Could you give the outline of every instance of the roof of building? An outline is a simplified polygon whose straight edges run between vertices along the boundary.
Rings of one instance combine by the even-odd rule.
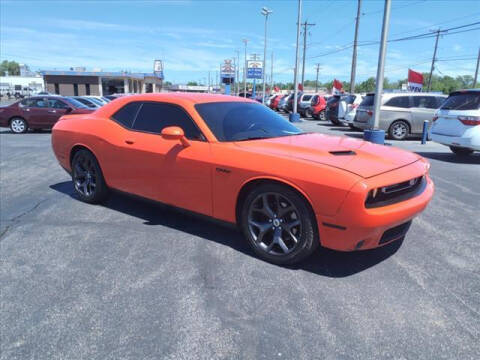
[[[43,76],[47,75],[70,76],[87,76],[110,77],[125,77],[130,78],[143,79],[147,77],[156,77],[163,80],[163,73],[156,74],[154,73],[140,73],[118,72],[100,72],[78,71],[67,71],[47,70],[43,70],[39,72]]]

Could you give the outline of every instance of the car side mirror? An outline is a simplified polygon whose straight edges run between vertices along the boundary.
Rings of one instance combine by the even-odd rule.
[[[74,110],[70,107],[67,107],[65,110],[66,113],[69,113],[73,111]]]
[[[177,140],[181,142],[184,147],[186,147],[190,146],[190,142],[186,139],[183,129],[179,127],[175,126],[169,126],[171,127],[166,127],[161,131],[161,135],[163,139],[168,140]]]

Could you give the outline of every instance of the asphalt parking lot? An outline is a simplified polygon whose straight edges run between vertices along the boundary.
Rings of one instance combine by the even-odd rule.
[[[0,139],[1,262],[0,283],[0,301],[1,359],[277,359],[363,359],[384,358],[407,359],[479,359],[480,353],[480,154],[459,160],[445,147],[432,143],[421,145],[419,139],[387,143],[417,152],[432,161],[431,174],[436,186],[436,195],[426,211],[415,220],[405,240],[371,251],[344,253],[321,249],[298,267],[280,267],[258,260],[237,231],[197,217],[117,194],[101,206],[86,205],[76,199],[69,177],[57,164],[50,147],[49,132],[15,135],[1,128]],[[306,121],[298,125],[303,129],[344,136],[362,137],[359,133],[317,121]]]

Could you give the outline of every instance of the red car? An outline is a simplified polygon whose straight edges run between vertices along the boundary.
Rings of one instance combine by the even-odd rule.
[[[304,132],[270,109],[254,101],[237,97],[208,94],[162,93],[126,96],[111,102],[91,114],[62,117],[52,130],[52,148],[61,166],[71,174],[75,191],[80,200],[90,203],[100,202],[107,197],[110,189],[122,191],[238,225],[253,250],[264,259],[277,264],[290,264],[300,261],[309,255],[322,243],[323,247],[346,251],[372,249],[403,238],[406,234],[413,218],[423,211],[433,196],[434,186],[428,174],[429,163],[419,155],[389,146],[378,145],[356,139]]]
[[[279,102],[280,100],[284,95],[280,94],[278,95],[277,95],[272,99],[271,99],[269,107],[273,110],[276,110]]]
[[[57,96],[36,96],[27,98],[4,107],[0,107],[0,127],[10,127],[13,133],[24,133],[31,129],[51,129],[61,116],[68,114],[82,114],[91,113],[93,110],[74,99]]]
[[[322,95],[315,95],[312,99],[312,103],[311,107],[312,113],[312,117],[318,120],[324,120],[325,118],[326,100],[324,96]]]

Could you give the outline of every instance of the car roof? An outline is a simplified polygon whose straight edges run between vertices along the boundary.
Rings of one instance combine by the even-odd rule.
[[[128,98],[128,100],[143,101],[167,101],[171,102],[176,100],[180,100],[194,104],[202,103],[217,102],[257,102],[252,100],[241,97],[226,95],[214,94],[198,93],[171,92],[173,93],[152,93],[138,94],[123,96],[120,98],[123,100]]]

